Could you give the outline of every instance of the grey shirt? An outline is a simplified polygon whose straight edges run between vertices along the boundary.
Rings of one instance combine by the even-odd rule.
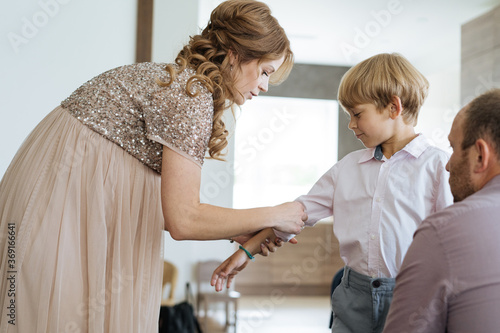
[[[415,232],[414,239],[403,262],[401,270],[397,277],[393,300],[384,331],[397,333],[414,332],[500,332],[500,176],[496,176],[479,191],[464,200],[428,217]]]

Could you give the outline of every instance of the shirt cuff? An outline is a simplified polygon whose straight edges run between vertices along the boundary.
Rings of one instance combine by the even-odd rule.
[[[289,242],[288,241],[296,236],[295,234],[291,234],[276,230],[277,229],[273,229],[274,234],[279,238],[285,242]]]

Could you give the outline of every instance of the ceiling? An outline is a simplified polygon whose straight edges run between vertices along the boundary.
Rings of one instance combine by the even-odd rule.
[[[499,5],[500,0],[326,0],[261,0],[269,5],[274,15],[284,28],[290,38],[297,63],[336,65],[352,65],[375,54],[383,52],[400,52],[426,75],[440,69],[460,66],[460,33],[461,25]],[[203,0],[205,7],[209,6],[213,9],[218,1],[214,0]]]
[[[444,67],[460,65],[460,35],[461,25],[500,5],[500,0],[315,0],[265,0],[289,35],[298,63],[328,64],[335,65],[352,65],[375,54],[383,52],[398,52],[407,57],[410,61],[427,74]]]

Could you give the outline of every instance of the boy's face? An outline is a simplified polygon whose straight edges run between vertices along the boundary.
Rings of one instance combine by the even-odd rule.
[[[350,117],[349,128],[353,131],[355,136],[368,148],[373,148],[389,140],[393,134],[393,122],[390,121],[390,110],[391,104],[382,110],[378,110],[374,104],[360,104],[348,111]]]

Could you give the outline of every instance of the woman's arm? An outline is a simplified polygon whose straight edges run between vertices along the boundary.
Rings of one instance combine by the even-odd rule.
[[[164,146],[163,152],[161,184],[161,196],[163,213],[165,221],[165,227],[175,240],[206,240],[225,239],[254,232],[263,229],[272,227],[278,230],[295,234],[299,233],[307,217],[301,204],[294,202],[287,203],[272,207],[268,207],[239,210],[219,207],[200,203],[201,168],[185,157]]]

